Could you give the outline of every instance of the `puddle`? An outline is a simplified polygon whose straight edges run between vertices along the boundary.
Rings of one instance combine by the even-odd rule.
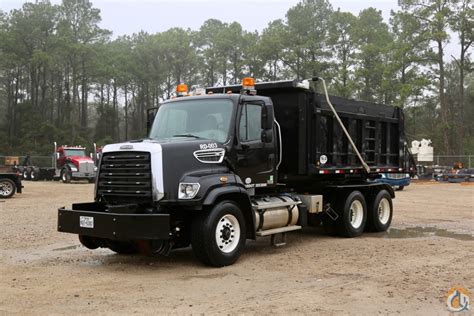
[[[445,229],[441,229],[434,227],[423,227],[417,226],[403,229],[399,229],[391,228],[386,232],[378,234],[377,235],[384,238],[391,238],[396,239],[398,238],[403,239],[410,238],[433,237],[433,236],[440,237],[451,238],[453,239],[467,241],[474,241],[474,236],[471,234],[465,234],[452,232]]]
[[[59,248],[53,249],[53,251],[63,251],[76,249],[82,246],[80,245],[72,245],[74,246],[70,246]]]

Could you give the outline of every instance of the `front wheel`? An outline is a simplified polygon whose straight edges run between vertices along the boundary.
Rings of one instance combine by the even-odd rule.
[[[16,186],[14,182],[12,180],[8,179],[0,179],[0,198],[9,198],[13,196],[15,194],[16,190]]]
[[[118,254],[124,255],[128,255],[137,253],[137,250],[135,246],[132,242],[124,241],[111,241],[111,240],[107,242],[107,247]]]
[[[193,252],[200,261],[209,266],[220,267],[230,265],[238,260],[245,245],[246,239],[246,227],[244,217],[239,207],[234,203],[230,201],[223,201],[213,207],[210,212],[197,216],[194,220],[192,225],[191,238]]]
[[[61,179],[63,183],[70,183],[72,178],[71,172],[69,170],[65,169],[64,168],[61,172]]]

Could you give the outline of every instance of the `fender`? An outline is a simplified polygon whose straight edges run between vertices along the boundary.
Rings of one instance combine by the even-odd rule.
[[[249,239],[256,239],[255,228],[255,218],[254,213],[249,196],[245,187],[240,178],[234,174],[229,173],[199,174],[193,173],[195,174],[189,174],[180,179],[180,182],[199,183],[200,187],[196,199],[186,201],[184,200],[176,200],[160,201],[162,205],[179,203],[182,206],[186,205],[191,208],[198,209],[203,209],[208,208],[223,200],[228,200],[235,201],[240,206],[246,221],[246,234]]]
[[[67,171],[72,171],[72,168],[76,169],[78,172],[78,168],[71,162],[67,162],[63,167],[67,169],[69,170]]]
[[[203,206],[209,206],[213,205],[217,202],[226,199],[237,202],[241,208],[246,222],[246,234],[247,238],[255,240],[256,239],[255,226],[255,218],[253,209],[248,195],[246,190],[242,188],[235,185],[227,185],[213,188],[206,197],[203,202]]]
[[[242,194],[241,188],[235,185],[227,185],[223,186],[215,187],[209,190],[206,196],[203,200],[202,204],[208,206],[213,205],[219,198],[220,197],[224,195],[235,194]]]

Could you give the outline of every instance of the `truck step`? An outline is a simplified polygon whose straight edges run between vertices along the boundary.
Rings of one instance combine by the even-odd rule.
[[[260,237],[272,235],[280,233],[284,233],[286,232],[298,230],[302,229],[302,226],[296,225],[291,225],[293,226],[288,226],[277,228],[267,230],[263,231],[258,231],[257,230],[256,235]]]

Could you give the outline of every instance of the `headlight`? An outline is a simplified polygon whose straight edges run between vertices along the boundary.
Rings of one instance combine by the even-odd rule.
[[[94,167],[94,171],[95,173],[98,169],[95,165]]]
[[[196,195],[199,190],[200,186],[198,183],[180,183],[179,185],[178,198],[181,199],[193,199]]]
[[[76,172],[79,170],[75,167],[70,167],[70,168],[72,172]]]

